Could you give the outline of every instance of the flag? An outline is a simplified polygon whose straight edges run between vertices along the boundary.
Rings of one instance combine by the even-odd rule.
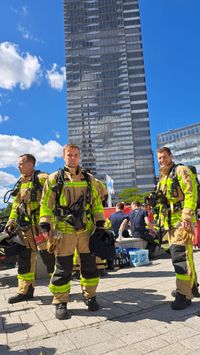
[[[114,183],[113,179],[108,175],[106,175],[106,181],[107,189],[109,194],[113,194],[115,193],[114,190],[114,186],[113,188]]]

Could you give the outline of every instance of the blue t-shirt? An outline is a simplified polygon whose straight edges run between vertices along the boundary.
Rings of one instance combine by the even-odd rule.
[[[130,220],[132,235],[134,231],[141,232],[139,233],[144,233],[146,230],[145,217],[149,216],[148,215],[147,211],[143,210],[139,208],[137,208],[129,213],[129,222]]]
[[[112,226],[115,236],[118,236],[119,228],[124,219],[128,219],[128,215],[121,211],[116,211],[118,212],[115,212],[111,214],[109,219],[110,219]]]

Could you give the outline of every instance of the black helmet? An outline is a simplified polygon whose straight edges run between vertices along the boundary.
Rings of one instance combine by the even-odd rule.
[[[25,246],[23,242],[20,238],[19,236],[14,233],[11,235],[0,226],[0,249],[1,247],[4,251],[4,254],[7,256],[13,256],[19,254],[20,250],[24,250]]]
[[[99,257],[102,259],[113,259],[115,255],[115,241],[114,232],[111,230],[99,228],[97,228],[91,235],[89,242],[89,247],[91,254]]]

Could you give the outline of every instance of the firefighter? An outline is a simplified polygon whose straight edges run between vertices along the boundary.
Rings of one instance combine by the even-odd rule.
[[[20,178],[11,192],[10,195],[14,196],[12,207],[8,221],[4,229],[9,233],[13,233],[16,228],[20,236],[23,246],[17,249],[18,259],[18,293],[8,299],[8,303],[15,303],[31,299],[33,299],[35,279],[36,255],[36,251],[40,250],[41,257],[47,268],[49,274],[53,272],[55,260],[53,255],[49,255],[46,250],[47,246],[47,242],[39,237],[39,213],[40,201],[42,193],[42,189],[48,174],[39,172],[35,170],[36,158],[31,154],[24,154],[19,157],[18,167],[21,174]],[[38,247],[37,246],[38,237],[39,238]]]
[[[106,207],[107,203],[108,193],[106,186],[104,185],[102,181],[96,178],[95,179],[96,183],[96,187],[101,199],[103,206],[104,207]]]
[[[90,311],[97,311],[99,306],[96,300],[96,290],[99,280],[95,257],[90,254],[89,247],[89,241],[90,235],[95,227],[101,231],[104,224],[104,212],[100,197],[95,186],[95,178],[79,166],[80,156],[80,150],[78,146],[73,144],[66,144],[63,149],[63,156],[65,163],[65,168],[51,174],[45,184],[42,199],[40,213],[40,225],[44,234],[49,240],[49,245],[52,245],[55,250],[56,259],[55,268],[50,284],[50,291],[54,294],[53,303],[56,307],[56,319],[65,319],[69,318],[67,306],[70,290],[70,281],[73,268],[73,259],[75,248],[80,256],[81,275],[80,280],[84,300]],[[54,221],[52,224],[52,217]]]
[[[157,152],[157,157],[160,168],[160,178],[157,186],[155,198],[156,198],[158,214],[159,224],[163,226],[167,232],[171,256],[176,275],[176,290],[174,294],[175,298],[171,305],[172,309],[179,310],[186,308],[191,304],[191,300],[194,296],[199,297],[193,255],[193,239],[194,231],[193,227],[195,222],[195,213],[197,198],[197,191],[196,178],[188,167],[181,165],[177,165],[176,170],[176,179],[172,178],[170,173],[175,165],[172,159],[172,155],[170,149],[167,147],[162,147]]]

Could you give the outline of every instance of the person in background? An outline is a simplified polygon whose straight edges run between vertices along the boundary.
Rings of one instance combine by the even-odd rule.
[[[111,223],[112,228],[114,232],[116,239],[118,238],[119,230],[120,226],[125,219],[129,220],[128,219],[128,215],[124,212],[124,208],[125,206],[123,202],[118,202],[116,205],[116,212],[112,213],[109,218]],[[126,226],[123,231],[122,233],[122,237],[126,238],[129,237],[128,229],[127,227],[129,226]]]
[[[130,224],[132,237],[136,238],[140,238],[146,241],[147,243],[147,248],[149,251],[149,258],[152,259],[154,258],[154,254],[157,243],[155,238],[156,236],[154,228],[154,225],[150,222],[147,211],[143,209],[139,201],[134,201],[131,203],[131,207],[132,211],[129,214],[128,218],[123,221],[119,229],[119,237],[121,236],[124,230],[128,223]]]

